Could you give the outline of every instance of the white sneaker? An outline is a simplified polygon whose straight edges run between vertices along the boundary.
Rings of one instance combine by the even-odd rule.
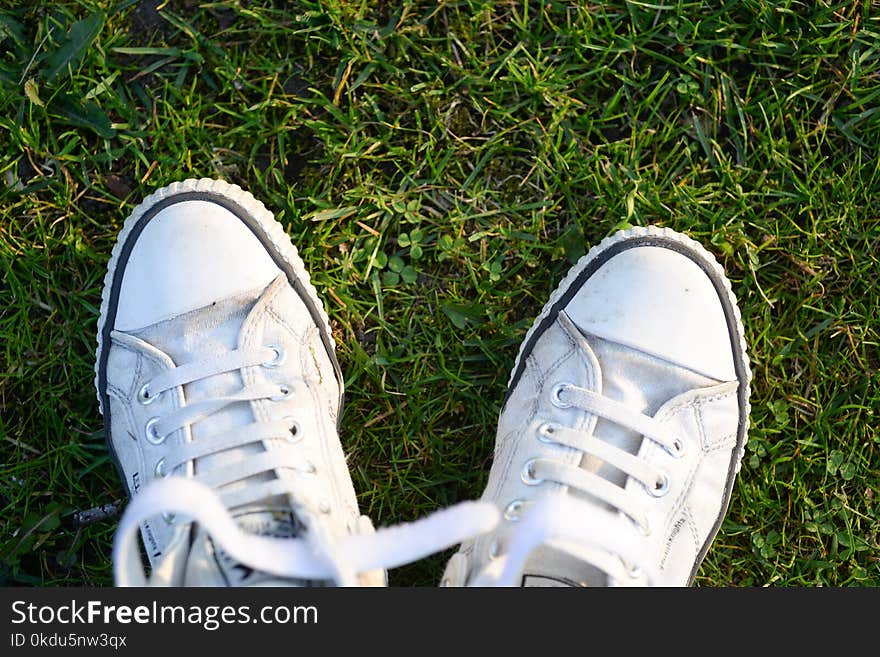
[[[131,497],[114,539],[114,574],[117,585],[249,586],[254,585],[384,585],[386,568],[408,563],[488,530],[497,520],[497,510],[487,505],[465,504],[416,523],[375,533],[369,518],[361,515],[337,430],[344,387],[328,319],[294,246],[272,214],[246,191],[224,182],[204,179],[172,184],[146,197],[126,221],[110,259],[98,327],[96,386],[109,447]],[[144,574],[137,544],[138,528],[153,571],[148,581]]]
[[[96,385],[109,445],[130,495],[154,480],[172,475],[189,477],[217,491],[239,527],[252,534],[291,538],[319,521],[331,536],[356,532],[363,524],[337,430],[344,388],[327,317],[294,246],[270,212],[247,192],[221,181],[189,180],[163,188],[146,198],[127,219],[112,254],[104,287],[98,331]],[[141,534],[153,569],[166,583],[188,585],[280,584],[279,580],[230,558],[205,532],[166,513],[143,521]]]
[[[495,503],[504,515],[496,530],[463,545],[447,564],[442,585],[602,586],[609,585],[689,586],[724,518],[747,439],[750,373],[742,324],[731,286],[718,262],[700,244],[672,230],[650,227],[622,231],[602,241],[578,262],[553,294],[522,343],[499,420],[494,460],[483,499]]]

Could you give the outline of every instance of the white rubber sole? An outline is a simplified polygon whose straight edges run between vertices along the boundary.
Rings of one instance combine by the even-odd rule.
[[[521,343],[508,383],[509,388],[519,367],[521,358],[534,333],[549,315],[557,301],[565,294],[587,266],[603,253],[617,244],[634,238],[647,237],[658,237],[681,244],[697,254],[722,282],[735,318],[741,358],[740,362],[745,373],[745,437],[738,453],[734,472],[739,472],[748,437],[750,409],[749,396],[752,376],[740,310],[729,280],[721,266],[716,259],[702,244],[683,234],[668,228],[648,226],[618,231],[591,248],[569,271],[550,296]]]
[[[323,304],[311,282],[309,274],[295,247],[281,225],[263,203],[237,185],[218,180],[204,178],[186,180],[173,183],[150,194],[135,208],[125,221],[112,250],[102,292],[102,299],[97,329],[97,344],[94,381],[100,412],[104,412],[99,384],[99,369],[103,348],[103,336],[114,278],[122,250],[132,230],[144,213],[161,201],[182,193],[201,192],[223,197],[235,203],[255,219],[266,240],[292,269],[319,313],[333,349],[335,345],[327,313]],[[341,392],[343,383],[340,379],[339,383]]]

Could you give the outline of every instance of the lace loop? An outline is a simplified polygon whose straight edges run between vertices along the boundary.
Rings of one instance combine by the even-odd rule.
[[[140,523],[162,511],[180,516],[177,521],[197,521],[232,559],[255,569],[278,577],[309,579],[332,579],[343,585],[356,584],[355,575],[381,568],[394,568],[420,559],[492,530],[499,521],[499,511],[493,504],[486,502],[463,502],[411,523],[379,529],[374,532],[332,537],[322,528],[318,518],[312,517],[302,538],[280,538],[248,534],[237,525],[216,493],[204,484],[193,480],[174,477],[151,482],[133,497],[124,514],[114,537],[113,552],[114,578],[118,586],[145,586],[147,582],[136,541]]]

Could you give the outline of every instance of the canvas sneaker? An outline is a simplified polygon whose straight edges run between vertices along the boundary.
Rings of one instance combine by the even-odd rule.
[[[114,573],[117,584],[158,584],[192,586],[385,584],[385,568],[405,563],[484,531],[494,521],[486,508],[459,509],[409,528],[376,534],[368,517],[361,515],[338,432],[344,387],[328,318],[295,247],[271,213],[248,192],[222,181],[203,179],[174,183],[148,196],[125,221],[109,263],[100,310],[95,384],[109,448],[131,498],[114,541]],[[145,580],[137,541],[138,528],[153,573]],[[415,532],[420,539],[397,546],[401,531]],[[455,514],[468,516],[462,525]]]
[[[547,302],[520,347],[499,420],[494,458],[483,500],[493,502],[504,516],[495,530],[463,543],[447,564],[441,585],[586,586],[690,586],[724,518],[747,439],[750,375],[741,316],[729,282],[715,258],[696,241],[671,230],[653,227],[622,230],[598,244],[574,266]]]

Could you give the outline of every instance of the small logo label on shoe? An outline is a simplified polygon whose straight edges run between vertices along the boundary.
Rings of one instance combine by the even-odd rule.
[[[142,534],[146,544],[146,547],[150,554],[153,561],[157,560],[163,553],[153,532],[152,525],[148,520],[142,524],[143,530]],[[132,495],[136,494],[140,491],[141,485],[139,472],[135,471],[132,475],[132,483],[130,488]]]
[[[660,568],[663,569],[669,556],[674,540],[686,523],[686,518],[681,516],[675,523],[670,534],[665,543],[663,556],[660,563]]]
[[[524,587],[572,587],[581,588],[582,585],[570,579],[545,575],[525,574],[523,576],[521,586]]]
[[[289,538],[296,537],[302,529],[302,525],[292,513],[277,513],[262,511],[240,513],[235,518],[241,528],[249,533],[257,535],[278,538]],[[245,586],[258,584],[262,581],[275,578],[256,571],[248,565],[239,562],[228,555],[220,546],[208,539],[213,549],[217,565],[227,582],[231,586]],[[304,586],[313,586],[319,583],[309,580],[289,579],[293,585]]]

